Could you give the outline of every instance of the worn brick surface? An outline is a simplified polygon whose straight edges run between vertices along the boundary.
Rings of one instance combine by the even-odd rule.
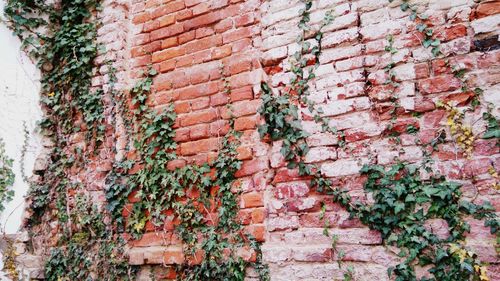
[[[299,177],[297,170],[287,170],[280,154],[281,142],[267,143],[260,140],[256,128],[261,121],[257,113],[260,103],[259,83],[264,80],[280,89],[290,78],[288,58],[297,50],[298,14],[303,4],[297,0],[179,0],[173,1],[133,0],[129,6],[117,1],[105,1],[102,16],[104,24],[99,30],[99,40],[109,51],[100,55],[97,63],[114,60],[120,90],[130,88],[141,69],[150,64],[161,73],[155,78],[150,104],[159,108],[172,102],[178,115],[176,138],[181,159],[169,163],[169,168],[209,161],[218,150],[220,138],[227,132],[230,115],[234,116],[236,129],[244,132],[238,152],[243,164],[237,175],[241,192],[239,217],[247,230],[263,243],[263,260],[269,264],[272,280],[323,280],[342,279],[330,239],[322,235],[324,222],[319,219],[322,201],[328,202],[325,216],[329,221],[330,233],[339,236],[339,248],[345,252],[344,263],[354,267],[356,280],[389,280],[385,270],[399,261],[393,252],[382,247],[380,234],[367,228],[328,198],[310,189],[307,179]],[[359,176],[359,170],[364,163],[391,164],[395,157],[412,162],[421,161],[422,153],[415,144],[416,140],[431,141],[440,127],[446,126],[446,113],[435,108],[434,101],[442,99],[465,104],[471,95],[461,92],[461,81],[453,76],[448,66],[463,66],[473,86],[480,86],[484,91],[482,99],[495,104],[494,113],[500,117],[500,52],[498,42],[500,15],[500,1],[442,0],[414,1],[427,13],[436,35],[441,41],[444,58],[434,59],[429,49],[421,47],[421,37],[408,17],[397,5],[401,1],[371,0],[316,0],[313,5],[311,20],[315,28],[327,10],[333,10],[336,18],[325,30],[322,56],[311,89],[311,97],[322,109],[330,124],[344,133],[346,143],[343,147],[339,138],[321,130],[314,122],[304,121],[304,129],[312,134],[306,140],[311,147],[305,162],[318,164],[323,175],[350,190],[355,198],[362,196],[363,177]],[[493,182],[487,170],[491,163],[500,169],[500,153],[493,141],[479,140],[475,143],[472,160],[457,152],[450,141],[433,154],[436,170],[463,183],[466,195],[489,200],[500,210],[500,197],[487,185]],[[141,280],[149,280],[150,266],[163,264],[167,267],[153,267],[153,274],[161,280],[176,278],[172,265],[185,261],[179,241],[172,232],[174,226],[171,221],[167,232],[155,233],[153,228],[140,240],[130,242],[130,264],[143,265],[140,272]],[[490,266],[490,280],[500,280],[499,260],[492,247],[494,239],[478,222],[473,222],[468,242]],[[385,83],[388,77],[383,68],[391,61],[395,63],[393,79],[401,84],[395,92],[401,104],[390,133],[385,129],[391,120],[391,86]],[[116,143],[109,139],[108,148],[123,153],[125,145],[123,119],[113,123],[117,132]],[[89,168],[88,184],[97,190],[104,185],[104,175]],[[101,172],[109,170],[111,158],[103,151],[94,167]],[[392,55],[385,51],[386,35],[392,35],[397,53]],[[94,86],[105,85],[107,71],[102,67],[94,80]],[[399,131],[402,148],[396,147],[386,135]],[[445,226],[438,220],[429,224],[440,235],[446,235]],[[255,253],[243,248],[239,254],[246,260],[255,259]],[[479,111],[469,113],[468,120],[478,120],[478,128],[483,125]],[[420,128],[416,135],[406,134],[408,124]]]

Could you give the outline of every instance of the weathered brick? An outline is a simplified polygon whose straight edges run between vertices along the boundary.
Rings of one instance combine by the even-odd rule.
[[[248,176],[256,173],[262,171],[267,170],[269,166],[267,158],[263,157],[261,158],[256,158],[252,160],[246,161],[244,161],[240,169],[236,174],[237,178],[238,177]]]
[[[253,129],[255,129],[257,125],[258,119],[258,117],[256,116],[244,116],[246,117],[241,117],[236,119],[234,123],[234,129],[238,131]]]
[[[186,115],[180,116],[179,117],[181,125],[182,126],[189,126],[201,123],[208,123],[213,121],[217,119],[218,115],[217,116],[217,111],[214,109],[206,109],[208,110],[204,110],[191,113]]]
[[[263,197],[262,193],[253,192],[252,193],[248,193],[241,195],[241,202],[240,207],[243,208],[249,208],[260,207],[264,206]]]
[[[177,94],[180,100],[184,100],[198,98],[198,97],[207,96],[218,92],[219,88],[219,82],[217,81],[212,81],[214,82],[210,82],[193,86],[192,86],[177,90]]]
[[[497,14],[500,14],[500,1],[496,0],[492,1],[486,1],[482,3],[479,3],[479,4],[473,12],[474,18],[481,18]]]
[[[151,35],[151,40],[155,40],[162,39],[176,35],[180,34],[180,33],[184,32],[184,30],[183,25],[179,24],[175,24],[169,26],[158,29],[151,32],[150,37]]]
[[[267,229],[267,230],[271,232],[273,231],[291,229],[297,229],[299,226],[299,220],[297,216],[293,216],[289,217],[274,217],[268,218]]]
[[[443,92],[457,90],[462,86],[461,81],[457,78],[451,75],[446,75],[442,76],[436,77],[426,79],[419,81],[418,86],[419,89],[422,94],[430,94]]]
[[[215,138],[209,138],[211,139],[206,139],[190,142],[182,143],[180,147],[181,153],[183,155],[194,155],[198,153],[203,152],[214,151],[218,149],[219,145],[219,139]]]
[[[353,175],[358,173],[361,168],[361,166],[358,161],[354,160],[347,160],[341,159],[343,160],[339,160],[329,163],[325,163],[321,165],[321,173],[328,177],[336,177],[340,176]]]

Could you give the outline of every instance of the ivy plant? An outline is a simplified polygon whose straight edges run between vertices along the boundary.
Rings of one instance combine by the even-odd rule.
[[[14,183],[15,179],[15,175],[13,171],[13,159],[9,158],[6,152],[5,148],[5,144],[0,137],[0,213],[5,209],[4,203],[11,201],[14,195],[14,191],[11,188]]]

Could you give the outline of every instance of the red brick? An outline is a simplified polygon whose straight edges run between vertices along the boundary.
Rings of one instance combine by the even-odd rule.
[[[223,40],[224,44],[230,43],[241,39],[247,38],[251,38],[256,32],[256,28],[252,26],[248,27],[239,28],[239,29],[226,32],[223,35]]]
[[[189,126],[202,123],[208,123],[213,121],[217,119],[217,113],[215,109],[208,109],[203,111],[193,112],[191,113],[183,116],[179,116],[181,126]]]
[[[150,42],[150,35],[148,34],[137,34],[139,35],[135,35],[132,40],[133,42],[133,46],[137,46],[142,45],[146,43]]]
[[[179,21],[181,21],[189,19],[193,17],[193,14],[191,10],[184,10],[177,12],[176,16],[176,20]]]
[[[254,23],[255,19],[254,14],[252,13],[248,13],[241,16],[239,16],[234,19],[235,23],[235,26],[238,27],[245,26]]]
[[[252,47],[252,39],[248,38],[244,38],[246,39],[239,40],[233,43],[232,46],[232,52],[235,53],[241,52],[251,47]]]
[[[253,250],[250,246],[246,246],[237,249],[236,254],[237,256],[247,262],[255,262],[256,260],[256,253],[254,249]]]
[[[176,37],[170,37],[172,38],[168,38],[161,41],[161,48],[164,49],[165,49],[177,46],[179,45],[178,38]]]
[[[191,7],[203,2],[205,0],[185,0],[185,3],[187,7]]]
[[[252,149],[249,147],[239,146],[236,150],[238,154],[237,158],[239,159],[237,160],[247,160],[252,159]]]
[[[132,66],[137,67],[139,67],[147,65],[151,63],[151,55],[146,55],[144,56],[138,57],[134,59],[133,60]]]
[[[177,142],[181,142],[189,140],[189,135],[190,129],[188,128],[180,128],[176,130],[176,134],[174,138],[175,141]]]
[[[266,157],[261,157],[263,158],[256,158],[252,160],[248,161],[244,161],[240,170],[236,173],[236,177],[241,177],[250,175],[254,174],[258,172],[264,171],[268,169],[269,165],[268,161]]]
[[[219,120],[210,124],[210,135],[213,136],[221,136],[226,134],[229,130],[230,129],[229,122],[225,120]]]
[[[208,107],[210,103],[210,98],[208,97],[202,97],[190,101],[192,110],[195,111],[202,109],[204,109]]]
[[[213,29],[214,28],[208,27],[202,27],[204,28],[197,29],[196,32],[196,38],[198,39],[206,37],[214,34],[215,33]]]
[[[292,253],[292,258],[297,261],[308,262],[324,262],[329,261],[332,259],[333,253],[331,248],[326,248],[326,250],[324,246],[315,246],[317,247],[312,247],[296,248]]]
[[[186,161],[182,159],[174,159],[176,160],[169,161],[167,165],[167,169],[172,171],[178,168],[181,168],[185,166],[186,165]]]
[[[451,68],[449,65],[448,60],[442,59],[439,59],[432,61],[432,71],[434,75],[449,74],[451,73]]]
[[[178,58],[176,58],[176,67],[182,67],[191,66],[193,63],[193,55],[188,55]]]
[[[489,169],[492,165],[491,164],[491,160],[487,158],[482,158],[484,159],[471,159],[466,162],[463,168],[464,169],[463,171],[466,177],[471,178],[475,176],[478,176],[482,174],[487,174]]]
[[[195,39],[195,36],[196,34],[194,30],[192,31],[186,32],[178,36],[179,44],[183,44],[187,42],[191,41]]]
[[[466,92],[462,92],[448,95],[443,98],[442,97],[442,102],[446,103],[451,102],[457,106],[464,106],[470,103],[471,100],[475,97],[475,93],[474,93],[470,91]]]
[[[176,71],[178,72],[173,72],[162,74],[156,77],[154,81],[154,85],[155,89],[159,91],[164,90],[172,89],[172,88],[176,89],[184,87],[188,85],[189,85],[189,79],[184,72]],[[173,95],[177,97],[177,93]]]
[[[427,63],[419,63],[421,64],[416,64],[414,68],[415,70],[415,77],[416,79],[420,79],[429,77],[429,67]]]
[[[209,37],[203,38],[199,40],[187,43],[184,47],[186,53],[192,53],[218,46],[222,45],[222,36],[220,35],[215,35]]]
[[[179,102],[175,102],[174,105],[174,109],[177,114],[186,113],[191,111],[191,106],[190,102],[186,101],[181,101]]]
[[[220,11],[217,11],[210,13],[196,17],[193,18],[188,21],[184,22],[184,29],[187,31],[212,24],[222,19],[222,15]]]
[[[210,106],[214,106],[225,105],[229,102],[229,99],[227,94],[223,92],[221,92],[210,96]]]
[[[151,15],[147,12],[143,12],[143,13],[136,14],[133,19],[133,23],[136,24],[144,23],[150,20],[151,19]]]
[[[233,103],[230,110],[232,115],[236,117],[240,117],[242,116],[255,114],[259,108],[260,108],[262,103],[260,99],[256,99],[256,100],[243,101],[235,103]]]
[[[183,50],[180,48],[172,48],[168,49],[153,53],[152,60],[153,63],[160,62],[177,57],[184,55]]]
[[[232,46],[230,45],[223,45],[225,46],[214,48],[212,51],[211,57],[214,61],[215,60],[227,57],[231,55],[232,53]]]
[[[145,9],[152,8],[157,6],[163,1],[161,0],[147,0],[145,5]],[[138,2],[136,1],[135,1],[133,2]]]
[[[227,73],[228,70],[227,76],[230,76],[244,72],[249,71],[252,69],[252,58],[248,57],[240,56],[233,56],[231,57],[230,57],[225,60],[226,68],[225,68]]]
[[[254,97],[253,90],[251,86],[246,86],[248,87],[244,87],[237,89],[231,90],[230,97],[232,102],[249,99],[253,99]]]
[[[163,4],[159,7],[154,10],[153,9],[152,16],[153,18],[157,18],[161,16],[165,15],[181,10],[185,8],[184,0],[179,0],[174,2]]]
[[[467,36],[467,29],[464,25],[460,24],[452,26],[451,26],[438,29],[435,31],[435,37],[440,40],[444,42],[450,41],[454,39]]]
[[[241,117],[236,119],[234,125],[235,130],[240,131],[244,130],[255,129],[258,121],[258,117],[256,116],[244,116],[246,117]]]
[[[159,66],[159,70],[161,73],[168,72],[175,69],[176,65],[176,63],[175,59],[170,59],[172,60],[167,60],[160,63]]]
[[[172,233],[166,232],[153,232],[149,233],[145,233],[139,240],[132,241],[132,246],[137,247],[159,246],[165,246],[170,244],[171,240]]]
[[[415,111],[418,112],[424,112],[431,111],[435,109],[435,103],[430,99],[424,98],[426,99],[417,99],[415,102]]]
[[[159,22],[159,27],[163,27],[171,25],[175,23],[175,15],[168,15],[161,17],[156,20]]]
[[[131,12],[135,14],[136,13],[144,11],[146,9],[145,6],[146,6],[145,3],[136,3],[132,5]]]
[[[159,28],[159,21],[153,20],[154,21],[149,21],[145,23],[144,24],[142,30],[144,32],[150,32]]]
[[[210,78],[210,71],[209,73],[206,69],[200,68],[196,68],[189,72],[188,76],[189,75],[192,86],[193,85],[199,84],[204,82],[208,82]]]
[[[481,18],[486,17],[491,15],[500,14],[500,1],[496,0],[496,1],[487,2],[479,4],[473,13],[475,19],[476,18]]]
[[[410,126],[410,125],[418,129],[420,128],[420,126],[417,120],[411,119],[407,119],[405,120],[397,120],[395,124],[390,128],[388,132],[386,130],[386,133],[391,132],[396,132],[400,134],[406,133],[408,126]]]
[[[211,59],[211,50],[207,49],[209,50],[205,50],[195,53],[193,56],[193,64],[198,64],[210,61]]]
[[[156,270],[154,280],[176,280],[177,276],[176,269],[172,267],[161,267]]]
[[[207,96],[215,93],[218,92],[219,88],[219,82],[217,81],[212,81],[214,82],[209,82],[204,84],[200,84],[181,89],[177,91],[180,100],[185,100],[192,99],[204,96]]]
[[[482,139],[479,139],[474,142],[474,155],[487,156],[498,154],[500,152],[500,148],[497,144],[497,140],[493,139],[486,140]]]
[[[218,138],[209,138],[211,139],[206,139],[190,142],[182,143],[180,146],[181,154],[184,155],[193,155],[197,154],[201,152],[215,151],[217,150],[219,146],[219,142]]]
[[[444,110],[437,110],[432,112],[426,113],[423,117],[423,127],[426,128],[438,128],[440,124],[444,117],[445,117],[446,113]]]
[[[203,2],[197,5],[192,8],[193,14],[194,15],[198,15],[203,14],[209,11],[210,11],[210,4],[205,2]]]
[[[242,73],[232,76],[229,82],[232,88],[240,88],[245,86],[254,85],[260,81],[259,76],[260,74],[258,70],[255,71]]]
[[[227,19],[222,20],[218,23],[215,26],[215,31],[218,33],[223,33],[228,30],[232,28],[233,24],[233,23],[232,19],[227,18]]]
[[[253,225],[245,227],[245,231],[252,235],[254,238],[255,236],[256,241],[260,242],[264,242],[265,240],[265,236],[266,230],[264,225]]]
[[[274,196],[279,199],[286,199],[306,196],[309,192],[310,191],[309,187],[307,183],[302,181],[298,181],[300,182],[291,182],[276,184],[276,187],[274,191]]]
[[[261,193],[253,192],[252,193],[248,193],[241,195],[241,202],[240,206],[241,208],[245,208],[264,207],[263,196]]]
[[[179,249],[169,249],[164,251],[163,256],[163,260],[162,264],[182,264],[184,261],[184,256],[183,251],[180,247]]]
[[[240,209],[238,212],[238,221],[239,221],[244,225],[249,225],[252,221],[252,211],[248,209]]]
[[[500,60],[500,50],[496,50],[496,51],[489,52],[481,55],[478,59],[478,65],[480,69],[488,68],[492,67],[497,66]]]
[[[151,32],[151,40],[156,40],[165,38],[180,34],[184,32],[184,29],[182,24],[176,24],[158,29]]]
[[[193,140],[197,140],[208,137],[209,135],[209,124],[200,124],[198,125],[197,125],[190,127],[190,139]]]
[[[265,208],[257,208],[253,210],[251,214],[252,222],[253,223],[263,223],[265,218],[266,214]]]
[[[460,88],[462,84],[460,80],[452,75],[445,75],[443,76],[430,78],[423,80],[418,83],[418,88],[422,94],[428,94],[437,93],[456,90]]]

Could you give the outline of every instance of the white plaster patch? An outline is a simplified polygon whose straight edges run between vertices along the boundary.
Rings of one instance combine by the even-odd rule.
[[[14,199],[6,205],[6,210],[0,215],[0,231],[9,234],[16,233],[20,226],[24,209],[24,197],[28,189],[28,184],[23,181],[21,173],[21,157],[23,144],[25,140],[23,124],[24,122],[30,134],[29,141],[24,159],[26,176],[31,176],[34,162],[42,147],[40,139],[35,131],[37,121],[41,119],[42,113],[39,105],[40,75],[38,69],[33,63],[20,49],[20,42],[4,24],[0,21],[0,137],[4,140],[8,156],[14,160],[15,183],[13,187],[15,194]],[[0,0],[0,10],[3,18],[3,8],[6,0]]]

